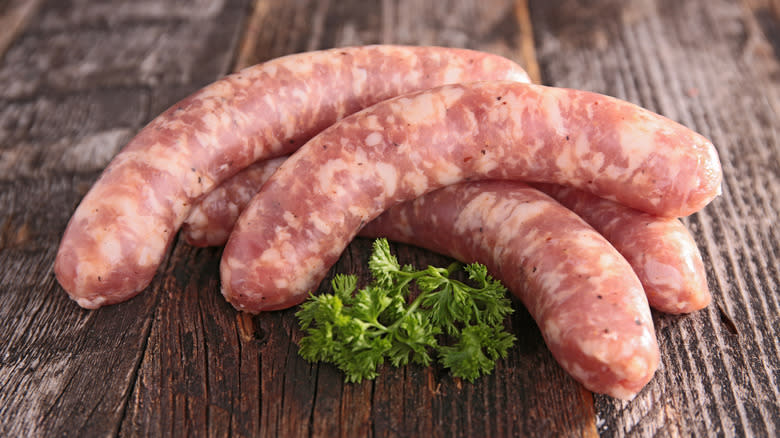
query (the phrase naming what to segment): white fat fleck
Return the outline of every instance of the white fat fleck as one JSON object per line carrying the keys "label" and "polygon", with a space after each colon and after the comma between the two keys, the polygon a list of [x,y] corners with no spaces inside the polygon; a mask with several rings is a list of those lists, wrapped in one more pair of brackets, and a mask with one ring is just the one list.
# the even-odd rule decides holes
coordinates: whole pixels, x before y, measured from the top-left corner
{"label": "white fat fleck", "polygon": [[311,213],[308,219],[311,224],[321,233],[324,235],[328,235],[331,233],[332,229],[331,225],[326,221],[321,218],[319,212],[315,211],[315,212]]}
{"label": "white fat fleck", "polygon": [[352,87],[355,95],[362,95],[366,85],[368,74],[366,70],[361,68],[353,69],[352,80]]}
{"label": "white fat fleck", "polygon": [[579,164],[577,158],[573,153],[571,149],[565,148],[557,157],[555,162],[557,167],[560,171],[564,178],[568,180],[572,180],[578,168]]}
{"label": "white fat fleck", "polygon": [[280,251],[276,247],[272,246],[264,251],[262,253],[258,259],[259,262],[263,264],[273,265],[278,264],[280,259],[282,258]]}
{"label": "white fat fleck", "polygon": [[106,297],[99,296],[92,298],[77,298],[76,301],[81,307],[88,309],[97,309],[103,306],[107,301]]}
{"label": "white fat fleck", "polygon": [[[615,253],[611,251],[603,250],[605,251],[601,251],[598,257],[598,264],[600,268],[600,272],[607,273],[610,269],[614,269],[622,265],[624,265],[628,262],[624,262],[624,258]],[[628,266],[625,267],[628,269]]]}
{"label": "white fat fleck", "polygon": [[552,127],[558,135],[565,136],[567,133],[563,117],[560,112],[560,106],[566,96],[558,93],[542,93],[541,105],[545,115],[548,125]]}
{"label": "white fat fleck", "polygon": [[559,326],[555,322],[551,317],[545,323],[544,332],[546,335],[548,343],[553,345],[561,343],[561,330]]}
{"label": "white fat fleck", "polygon": [[592,337],[594,336],[583,336],[578,343],[581,351],[585,355],[593,358],[602,363],[609,363],[611,356],[608,346],[610,342],[606,342],[601,336]]}
{"label": "white fat fleck", "polygon": [[456,83],[461,82],[464,74],[463,69],[451,66],[445,69],[446,73],[445,74],[443,84],[452,84]]}
{"label": "white fat fleck", "polygon": [[546,200],[542,200],[520,203],[507,199],[499,202],[496,207],[508,213],[508,217],[504,224],[511,229],[521,229],[522,225],[535,218],[546,213],[551,203]]}
{"label": "white fat fleck", "polygon": [[591,375],[588,371],[583,368],[576,362],[561,359],[563,368],[569,371],[575,379],[581,382],[587,382],[591,380]]}
{"label": "white fat fleck", "polygon": [[377,175],[381,180],[384,188],[384,193],[386,197],[393,197],[397,189],[398,177],[398,172],[394,166],[390,164],[382,162],[378,162],[375,166]]}
{"label": "white fat fleck", "polygon": [[[423,72],[423,69],[410,69],[405,73],[403,78],[403,82],[408,83],[420,83]],[[396,84],[401,84],[402,82],[399,77],[394,77]]]}
{"label": "white fat fleck", "polygon": [[490,159],[482,159],[478,160],[477,164],[475,167],[475,171],[478,173],[485,174],[499,167],[499,161],[492,158]]}
{"label": "white fat fleck", "polygon": [[[338,158],[329,160],[321,165],[316,172],[316,181],[318,182],[319,186],[318,186],[321,191],[325,191],[327,189],[335,188],[339,187],[332,183],[334,181],[336,173],[343,171],[349,172],[351,167],[345,160]],[[341,193],[337,193],[338,196]]]}
{"label": "white fat fleck", "polygon": [[[229,116],[228,112],[224,111],[220,111],[216,113],[214,112],[208,112],[202,115],[202,120],[207,128],[208,135],[205,136],[206,141],[201,141],[201,144],[206,147],[212,146],[211,142],[207,139],[212,139],[211,134],[213,132],[219,132],[223,128],[225,121],[225,117],[229,120]],[[230,126],[229,124],[226,126]]]}
{"label": "white fat fleck", "polygon": [[203,209],[200,205],[191,210],[191,211],[185,222],[196,228],[201,228],[205,227],[208,223],[208,219]]}
{"label": "white fat fleck", "polygon": [[556,307],[572,295],[574,291],[570,289],[563,289],[561,286],[570,275],[569,273],[560,269],[558,270],[551,270],[543,272],[539,276],[539,283],[542,290],[550,292],[555,290],[555,294],[550,296],[555,298],[546,305],[553,307]]}
{"label": "white fat fleck", "polygon": [[[692,273],[696,271],[696,260],[701,259],[701,255],[699,252],[695,242],[692,242],[688,245],[679,245],[680,257],[683,263],[686,272]],[[680,237],[678,241],[682,243],[686,240],[690,242],[690,236],[686,236],[684,237]]]}
{"label": "white fat fleck", "polygon": [[647,258],[643,265],[648,281],[655,287],[661,286],[672,287],[677,287],[683,283],[682,275],[677,267],[675,266],[663,263],[653,258]]}
{"label": "white fat fleck", "polygon": [[[657,341],[652,331],[646,328],[639,337],[638,343],[641,350],[645,351],[649,351],[656,348]],[[651,318],[649,314],[645,316]]]}
{"label": "white fat fleck", "polygon": [[465,92],[463,88],[456,86],[451,87],[447,87],[439,89],[440,90],[437,94],[442,101],[443,104],[447,107],[452,105],[462,97]]}
{"label": "white fat fleck", "polygon": [[461,87],[452,87],[440,88],[435,95],[431,93],[423,93],[412,97],[399,99],[396,103],[404,110],[399,112],[406,122],[414,125],[433,124],[441,120],[447,108],[454,104],[463,95],[464,91]]}
{"label": "white fat fleck", "polygon": [[[653,131],[649,128],[641,128],[635,125],[637,124],[623,123],[618,126],[619,140],[624,152],[622,156],[628,159],[628,169],[623,169],[623,172],[633,172],[646,161],[650,154],[656,151],[657,147],[655,140]],[[673,169],[676,163],[670,163],[670,169]]]}
{"label": "white fat fleck", "polygon": [[282,277],[278,277],[274,279],[274,286],[278,289],[285,289],[288,287],[289,283],[286,278]]}
{"label": "white fat fleck", "polygon": [[370,215],[369,214],[368,210],[364,207],[356,205],[351,205],[347,210],[350,215],[358,217],[366,218]]}
{"label": "white fat fleck", "polygon": [[403,115],[405,122],[412,124],[423,124],[436,119],[438,113],[432,96],[428,93],[424,93],[420,95],[410,98],[403,98],[398,101],[406,111],[396,111]]}
{"label": "white fat fleck", "polygon": [[638,279],[636,281],[636,286],[630,287],[626,292],[631,299],[633,309],[641,314],[643,318],[642,319],[652,327],[652,317],[646,293]]}
{"label": "white fat fleck", "polygon": [[[528,167],[532,171],[542,165],[543,160],[539,160],[534,157],[538,157],[546,151],[548,147],[548,143],[542,137],[537,137],[523,144],[523,146],[527,151],[525,155],[529,158]],[[511,163],[515,164],[518,162],[514,159]]]}
{"label": "white fat fleck", "polygon": [[137,262],[139,266],[150,266],[156,263],[160,254],[162,254],[165,246],[160,244],[165,242],[165,239],[148,239],[144,245],[141,245],[141,250],[137,256]]}
{"label": "white fat fleck", "polygon": [[454,224],[454,228],[456,235],[466,235],[472,230],[479,227],[479,224],[487,220],[488,216],[492,218],[490,223],[503,223],[509,213],[503,212],[500,218],[494,218],[500,209],[495,208],[496,199],[495,194],[487,192],[482,193],[475,197],[463,207]]}
{"label": "white fat fleck", "polygon": [[269,108],[273,108],[277,106],[276,99],[278,99],[278,96],[275,96],[271,93],[266,93],[262,98],[264,102]]}
{"label": "white fat fleck", "polygon": [[366,136],[366,137],[364,141],[367,146],[375,146],[381,143],[383,139],[382,135],[378,132],[373,132]]}
{"label": "white fat fleck", "polygon": [[302,102],[307,102],[305,101],[309,100],[309,96],[306,92],[306,91],[300,88],[296,88],[292,90],[292,93],[293,97]]}
{"label": "white fat fleck", "polygon": [[[298,296],[306,294],[317,286],[314,282],[315,278],[322,273],[324,266],[321,257],[316,256],[303,259],[296,262],[289,260],[281,260],[275,264],[277,267],[285,271],[289,268],[288,264],[295,263],[292,273],[288,276],[279,276],[274,278],[273,283],[276,288],[293,292]],[[290,295],[282,294],[277,294],[272,298],[267,296],[264,305],[271,306],[291,299]],[[282,251],[289,254],[292,249],[285,251],[286,246],[282,244]]]}
{"label": "white fat fleck", "polygon": [[[135,158],[140,162],[144,162],[152,167],[170,175],[174,178],[178,179],[187,196],[193,198],[201,195],[202,191],[199,184],[197,183],[198,173],[190,170],[189,162],[191,155],[190,151],[183,146],[186,142],[183,138],[174,142],[169,146],[165,146],[158,143],[150,147],[147,152],[133,152]],[[182,157],[187,157],[187,159],[182,159]]]}
{"label": "white fat fleck", "polygon": [[531,82],[530,78],[526,72],[518,70],[511,70],[507,76],[507,80],[509,80],[524,83],[529,83]]}
{"label": "white fat fleck", "polygon": [[304,59],[296,57],[297,58],[291,58],[286,62],[281,63],[282,66],[287,69],[297,77],[310,77],[312,74],[312,70],[315,63],[310,61],[309,59]]}
{"label": "white fat fleck", "polygon": [[299,229],[301,225],[301,220],[295,216],[292,212],[286,210],[283,214],[282,218],[285,222],[287,226],[293,229]]}
{"label": "white fat fleck", "polygon": [[[114,194],[110,199],[111,206],[117,213],[118,218],[135,217],[138,213],[139,207],[146,199],[140,197],[138,198],[127,195]],[[128,178],[129,181],[138,180],[134,178]],[[142,222],[138,221],[139,226]],[[144,220],[143,225],[147,224]]]}
{"label": "white fat fleck", "polygon": [[384,129],[384,125],[379,122],[379,117],[372,114],[367,114],[362,120],[361,125],[363,128],[370,129],[376,131],[381,131]]}
{"label": "white fat fleck", "polygon": [[452,185],[462,180],[462,169],[453,163],[445,162],[438,162],[438,163],[434,170],[436,181],[443,185]]}
{"label": "white fat fleck", "polygon": [[[577,135],[573,140],[575,153],[580,167],[586,167],[593,171],[594,173],[599,171],[603,165],[605,160],[605,156],[603,152],[593,152],[593,148],[586,135]],[[592,156],[588,157],[589,153]]]}
{"label": "white fat fleck", "polygon": [[[100,244],[100,251],[102,258],[106,261],[108,265],[115,265],[119,263],[121,258],[122,247],[115,233],[104,233],[99,240]],[[85,264],[81,264],[78,266],[82,266]]]}
{"label": "white fat fleck", "polygon": [[424,174],[416,172],[408,172],[403,176],[402,181],[403,185],[412,189],[416,196],[420,196],[426,192],[429,186],[427,177]]}
{"label": "white fat fleck", "polygon": [[357,148],[354,153],[353,158],[354,156],[354,162],[357,163],[362,163],[364,164],[369,161],[368,153],[367,152],[365,148]]}

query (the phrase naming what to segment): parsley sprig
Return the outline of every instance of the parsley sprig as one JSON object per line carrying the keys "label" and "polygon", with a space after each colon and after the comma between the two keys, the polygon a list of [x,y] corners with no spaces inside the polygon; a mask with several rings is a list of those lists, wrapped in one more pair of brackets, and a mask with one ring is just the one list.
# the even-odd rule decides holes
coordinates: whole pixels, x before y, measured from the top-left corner
{"label": "parsley sprig", "polygon": [[506,357],[507,351],[514,343],[515,337],[504,330],[503,321],[513,310],[501,283],[489,276],[484,265],[474,263],[463,267],[474,287],[449,277],[461,264],[455,263],[446,268],[428,267],[419,271],[408,265],[401,266],[392,254],[387,239],[376,239],[368,265],[374,281],[357,291],[357,276],[337,274],[332,281],[333,294],[310,295],[296,314],[305,335],[299,343],[300,353],[306,360],[331,362],[344,372],[349,383],[376,378],[380,366],[386,361],[396,367],[414,363],[428,366],[433,362],[432,353],[455,376],[471,381],[492,371],[497,359]]}

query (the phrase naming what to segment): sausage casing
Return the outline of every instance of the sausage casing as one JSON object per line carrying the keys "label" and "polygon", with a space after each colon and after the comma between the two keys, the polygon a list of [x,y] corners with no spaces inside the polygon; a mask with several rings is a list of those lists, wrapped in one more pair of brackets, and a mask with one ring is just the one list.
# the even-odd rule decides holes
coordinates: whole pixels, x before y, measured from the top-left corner
{"label": "sausage casing", "polygon": [[667,216],[687,215],[703,207],[720,192],[721,172],[716,150],[707,139],[672,121],[624,101],[588,92],[501,81],[449,85],[384,101],[338,122],[316,136],[282,164],[241,215],[226,246],[220,266],[223,294],[237,308],[251,312],[285,308],[301,302],[319,283],[360,228],[389,207],[447,185],[470,179],[505,179],[555,183],[574,186],[651,213]]}
{"label": "sausage casing", "polygon": [[402,93],[448,83],[490,79],[529,80],[521,67],[502,57],[474,51],[433,47],[367,46],[304,53],[280,58],[246,69],[217,81],[181,101],[150,122],[112,161],[76,209],[63,235],[55,262],[55,273],[60,284],[80,306],[94,308],[128,299],[148,285],[193,203],[221,182],[253,162],[290,153],[315,134],[339,119],[371,104]]}
{"label": "sausage casing", "polygon": [[625,399],[632,398],[651,378],[659,363],[659,354],[648,304],[639,280],[626,260],[596,231],[575,214],[544,194],[522,183],[503,181],[483,181],[452,185],[391,208],[366,226],[360,234],[369,237],[384,237],[430,249],[465,262],[481,262],[521,300],[537,323],[549,348],[563,368],[590,390]]}
{"label": "sausage casing", "polygon": [[690,233],[679,219],[659,217],[638,211],[622,205],[576,189],[548,184],[535,184],[536,188],[540,189],[577,214],[598,231],[628,260],[642,282],[651,307],[666,313],[678,314],[699,310],[707,306],[711,300],[703,261],[697,245]]}

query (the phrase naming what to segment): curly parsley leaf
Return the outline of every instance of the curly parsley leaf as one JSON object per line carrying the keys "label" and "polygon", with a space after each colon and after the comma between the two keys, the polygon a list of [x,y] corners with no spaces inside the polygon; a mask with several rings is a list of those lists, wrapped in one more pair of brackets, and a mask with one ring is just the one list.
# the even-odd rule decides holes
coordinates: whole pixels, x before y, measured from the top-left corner
{"label": "curly parsley leaf", "polygon": [[481,375],[490,374],[495,365],[497,359],[506,357],[508,349],[513,345],[515,338],[510,334],[505,332],[498,327],[485,324],[480,324],[465,327],[454,346],[445,346],[440,349],[441,358],[443,365],[451,370],[452,374],[472,382]]}
{"label": "curly parsley leaf", "polygon": [[[428,367],[436,356],[456,376],[472,381],[478,377],[490,373],[498,359],[504,357],[516,338],[504,330],[503,321],[513,311],[504,287],[488,275],[486,267],[479,264],[468,264],[464,268],[474,287],[449,277],[461,266],[457,263],[445,268],[428,267],[419,271],[408,265],[402,266],[391,252],[387,239],[376,239],[368,265],[374,281],[357,291],[357,278],[352,275],[337,274],[332,281],[333,293],[309,297],[296,314],[304,334],[299,345],[301,356],[312,362],[323,361],[333,363],[344,372],[348,383],[376,378],[379,368],[386,362],[397,367],[413,362]],[[443,339],[451,340],[450,345],[442,345]]]}

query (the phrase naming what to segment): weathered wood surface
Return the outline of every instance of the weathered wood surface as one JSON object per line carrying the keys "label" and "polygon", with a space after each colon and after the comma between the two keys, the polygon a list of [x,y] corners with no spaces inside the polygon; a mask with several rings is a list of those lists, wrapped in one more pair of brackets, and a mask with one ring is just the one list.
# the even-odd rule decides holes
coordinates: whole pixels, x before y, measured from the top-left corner
{"label": "weathered wood surface", "polygon": [[[351,1],[320,0],[162,1],[48,0],[12,31],[0,28],[9,45],[0,62],[0,222],[0,436],[99,435],[432,436],[776,436],[780,431],[780,306],[778,302],[780,239],[773,226],[780,210],[780,152],[778,142],[780,8],[772,0],[611,0]],[[59,237],[79,199],[113,155],[145,123],[180,98],[233,69],[289,53],[338,46],[371,43],[436,44],[480,49],[515,58],[547,84],[588,89],[627,99],[678,120],[713,139],[725,165],[724,195],[687,221],[703,251],[715,300],[708,309],[689,316],[654,315],[664,364],[648,387],[632,402],[620,402],[584,391],[555,364],[530,317],[518,303],[511,324],[520,341],[492,375],[470,385],[445,376],[440,370],[411,367],[387,371],[374,382],[347,385],[331,366],[306,364],[297,354],[294,311],[275,312],[252,318],[237,313],[220,297],[218,283],[219,249],[194,249],[178,241],[149,289],[130,302],[94,311],[81,310],[66,297],[53,278],[52,265]],[[363,275],[370,242],[358,239],[333,270]],[[397,244],[401,259],[415,264],[446,263],[445,257]]]}
{"label": "weathered wood surface", "polygon": [[[780,307],[778,303],[778,234],[773,225],[778,222],[780,177],[778,146],[778,63],[769,43],[774,35],[761,34],[762,9],[751,10],[739,2],[721,1],[700,2],[671,0],[652,2],[601,2],[603,7],[584,9],[567,0],[531,9],[538,43],[537,52],[545,80],[550,84],[588,89],[628,99],[676,120],[706,135],[717,145],[724,168],[723,196],[686,221],[697,237],[707,262],[709,281],[714,293],[714,303],[705,310],[683,318],[657,315],[656,324],[664,364],[660,372],[638,399],[628,405],[596,396],[600,431],[634,432],[639,435],[670,434],[776,436],[780,431],[780,406],[777,401],[780,384]],[[769,21],[777,27],[777,14]]]}

